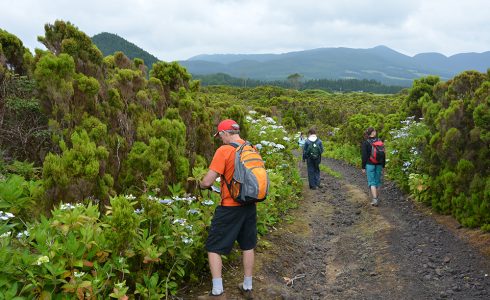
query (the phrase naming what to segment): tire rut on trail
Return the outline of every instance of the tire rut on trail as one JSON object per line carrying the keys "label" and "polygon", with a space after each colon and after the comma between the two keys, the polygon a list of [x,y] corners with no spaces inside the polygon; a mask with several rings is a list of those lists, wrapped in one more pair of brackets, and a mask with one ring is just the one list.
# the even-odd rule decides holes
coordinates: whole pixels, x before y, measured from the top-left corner
{"label": "tire rut on trail", "polygon": [[[310,191],[307,183],[305,165],[301,165],[301,174],[304,179],[303,198],[298,208],[291,211],[290,221],[284,220],[266,236],[262,238],[257,249],[254,282],[255,299],[490,299],[490,260],[427,213],[421,210],[391,182],[387,182],[382,189],[380,207],[371,207],[365,178],[359,169],[333,159],[323,159],[322,163],[342,175],[340,179],[322,173],[322,188]],[[240,260],[224,266],[223,279],[228,299],[242,299],[235,286],[244,278]],[[210,288],[209,280],[199,290],[203,293]]]}

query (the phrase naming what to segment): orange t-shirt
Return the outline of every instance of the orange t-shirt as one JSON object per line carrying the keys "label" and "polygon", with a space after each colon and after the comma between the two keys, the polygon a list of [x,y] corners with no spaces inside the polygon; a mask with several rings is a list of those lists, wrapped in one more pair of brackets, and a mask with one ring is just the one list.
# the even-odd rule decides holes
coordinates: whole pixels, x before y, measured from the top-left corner
{"label": "orange t-shirt", "polygon": [[[221,190],[221,206],[240,206],[241,204],[235,201],[231,196],[228,187],[223,179],[223,175],[227,183],[230,183],[232,179],[234,171],[234,164],[236,148],[230,145],[221,145],[217,150],[210,165],[209,169],[214,171],[220,174],[221,176],[220,186]],[[239,140],[237,141],[240,145],[245,142],[244,140]]]}

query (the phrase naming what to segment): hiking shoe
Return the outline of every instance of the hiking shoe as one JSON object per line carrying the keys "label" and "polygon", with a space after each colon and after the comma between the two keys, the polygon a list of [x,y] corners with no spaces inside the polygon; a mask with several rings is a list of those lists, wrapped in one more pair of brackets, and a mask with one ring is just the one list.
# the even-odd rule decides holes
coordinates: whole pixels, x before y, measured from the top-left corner
{"label": "hiking shoe", "polygon": [[316,190],[318,188],[315,186],[309,188],[312,190]]}
{"label": "hiking shoe", "polygon": [[211,292],[207,295],[198,296],[197,300],[227,300],[225,292],[222,293],[218,295],[211,294],[213,293]]}
{"label": "hiking shoe", "polygon": [[378,206],[379,201],[378,200],[377,198],[373,198],[371,204],[373,206]]}
{"label": "hiking shoe", "polygon": [[243,297],[248,300],[254,299],[253,292],[253,290],[251,289],[244,289],[243,287],[243,283],[239,283],[238,285],[238,289],[239,289]]}

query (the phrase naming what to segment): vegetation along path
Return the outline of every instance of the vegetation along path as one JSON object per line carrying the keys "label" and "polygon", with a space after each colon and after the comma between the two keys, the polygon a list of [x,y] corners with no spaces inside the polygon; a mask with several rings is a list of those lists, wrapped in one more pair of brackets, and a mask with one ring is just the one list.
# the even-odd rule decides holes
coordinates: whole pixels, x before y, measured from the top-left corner
{"label": "vegetation along path", "polygon": [[[256,257],[257,262],[254,286],[256,299],[490,299],[490,262],[488,252],[490,240],[487,235],[461,228],[450,218],[432,216],[427,210],[414,204],[392,182],[387,182],[382,190],[380,207],[370,207],[368,193],[364,176],[359,169],[335,160],[324,159],[323,164],[341,176],[336,177],[322,173],[322,187],[317,190],[309,190],[306,182],[304,188],[304,198],[299,208],[293,211],[291,221],[285,220],[267,236],[262,238]],[[241,279],[240,263],[227,266],[224,276],[225,288],[229,299],[241,299],[236,286]],[[208,286],[207,279],[197,292],[202,294]],[[302,165],[302,176],[306,178],[306,169]]]}

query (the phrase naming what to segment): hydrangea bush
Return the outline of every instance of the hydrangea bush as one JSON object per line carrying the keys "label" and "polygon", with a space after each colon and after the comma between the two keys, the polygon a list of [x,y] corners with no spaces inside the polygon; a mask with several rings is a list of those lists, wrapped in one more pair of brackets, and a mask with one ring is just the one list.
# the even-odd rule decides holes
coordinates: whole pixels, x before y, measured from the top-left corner
{"label": "hydrangea bush", "polygon": [[[176,293],[179,287],[199,280],[199,275],[207,266],[204,244],[214,209],[220,200],[218,194],[200,190],[195,194],[187,194],[180,184],[169,186],[170,195],[162,195],[159,188],[137,195],[118,195],[111,198],[110,203],[103,211],[89,199],[84,203],[62,203],[52,210],[50,217],[42,216],[39,221],[24,224],[19,218],[9,211],[0,211],[0,261],[2,268],[0,275],[0,299],[53,299],[77,299],[120,298],[126,295],[137,295],[144,299],[159,299]],[[249,130],[247,139],[254,143],[264,158],[270,177],[270,189],[268,199],[258,205],[258,227],[261,234],[266,233],[269,227],[279,220],[286,210],[297,205],[298,195],[302,186],[297,169],[288,164],[295,159],[290,151],[296,147],[295,140],[290,138],[284,128],[270,117],[260,116],[252,111],[246,119]],[[196,167],[193,172],[196,178],[205,173],[206,168]]]}

